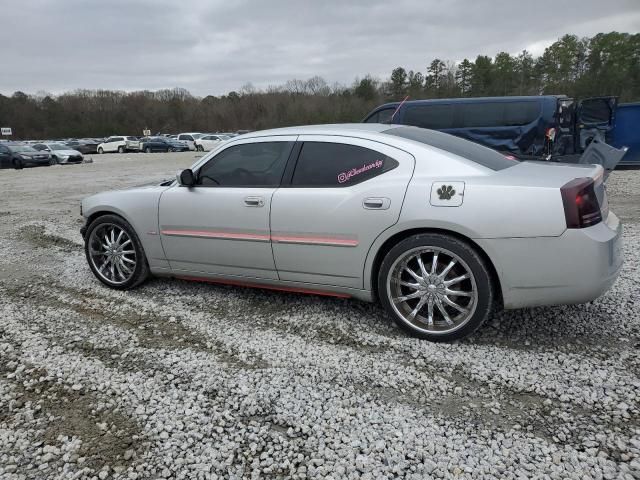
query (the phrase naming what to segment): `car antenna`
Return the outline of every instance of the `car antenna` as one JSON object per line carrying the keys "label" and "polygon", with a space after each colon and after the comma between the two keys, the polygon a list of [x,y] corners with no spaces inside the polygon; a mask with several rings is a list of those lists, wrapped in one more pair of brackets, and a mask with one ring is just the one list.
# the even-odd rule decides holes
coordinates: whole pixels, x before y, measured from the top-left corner
{"label": "car antenna", "polygon": [[392,115],[389,122],[390,123],[392,122],[395,116],[395,115],[405,102],[408,100],[409,96],[407,95],[400,103],[395,110]]}

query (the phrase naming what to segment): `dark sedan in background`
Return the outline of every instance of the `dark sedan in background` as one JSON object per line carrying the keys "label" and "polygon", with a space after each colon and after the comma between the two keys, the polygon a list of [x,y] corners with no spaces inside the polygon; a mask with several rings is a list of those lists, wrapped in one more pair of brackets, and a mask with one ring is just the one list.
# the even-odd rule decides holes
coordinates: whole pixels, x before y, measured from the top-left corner
{"label": "dark sedan in background", "polygon": [[177,152],[188,151],[189,149],[188,144],[166,137],[145,137],[140,140],[140,151],[147,153],[156,152],[171,152],[175,151]]}
{"label": "dark sedan in background", "polygon": [[52,164],[52,158],[50,154],[46,152],[41,152],[27,145],[4,143],[0,143],[0,168],[13,168],[20,169],[29,166],[47,166]]}
{"label": "dark sedan in background", "polygon": [[97,149],[99,142],[95,140],[91,139],[82,139],[80,140],[73,140],[65,141],[64,143],[73,149],[78,151],[83,154],[90,154],[97,153]]}

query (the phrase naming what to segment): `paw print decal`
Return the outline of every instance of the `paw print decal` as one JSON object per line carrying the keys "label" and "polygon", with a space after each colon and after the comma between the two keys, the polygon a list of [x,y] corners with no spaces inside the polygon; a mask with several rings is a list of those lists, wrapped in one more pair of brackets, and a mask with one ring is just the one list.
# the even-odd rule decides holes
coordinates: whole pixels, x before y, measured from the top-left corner
{"label": "paw print decal", "polygon": [[451,185],[442,185],[441,187],[437,189],[437,193],[439,197],[440,200],[449,200],[454,196],[456,192]]}

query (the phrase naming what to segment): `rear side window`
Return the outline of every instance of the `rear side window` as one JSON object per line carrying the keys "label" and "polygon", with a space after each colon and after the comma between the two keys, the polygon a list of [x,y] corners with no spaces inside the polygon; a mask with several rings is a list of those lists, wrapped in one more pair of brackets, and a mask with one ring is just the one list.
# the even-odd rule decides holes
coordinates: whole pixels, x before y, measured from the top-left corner
{"label": "rear side window", "polygon": [[390,128],[382,133],[399,137],[411,140],[431,146],[454,154],[467,159],[495,171],[501,170],[516,165],[517,161],[508,159],[503,155],[489,148],[455,136],[441,132],[408,126]]}
{"label": "rear side window", "polygon": [[294,173],[291,185],[298,186],[323,187],[339,187],[348,186],[360,183],[382,174],[398,166],[397,161],[379,152],[366,148],[354,145],[325,142],[305,142],[302,147]]}
{"label": "rear side window", "polygon": [[454,127],[454,105],[450,104],[436,104],[432,105],[412,105],[407,107],[403,123],[414,126],[432,129],[446,129]]}
{"label": "rear side window", "polygon": [[206,186],[239,187],[244,186],[261,187],[276,186],[280,184],[286,163],[294,144],[293,142],[259,142],[233,146],[224,150],[212,158],[199,170],[197,185]]}
{"label": "rear side window", "polygon": [[488,102],[461,104],[457,104],[459,128],[487,127],[514,126],[519,126],[528,124],[536,120],[540,114],[540,103],[533,101],[515,101],[511,102],[498,102],[492,103]]}

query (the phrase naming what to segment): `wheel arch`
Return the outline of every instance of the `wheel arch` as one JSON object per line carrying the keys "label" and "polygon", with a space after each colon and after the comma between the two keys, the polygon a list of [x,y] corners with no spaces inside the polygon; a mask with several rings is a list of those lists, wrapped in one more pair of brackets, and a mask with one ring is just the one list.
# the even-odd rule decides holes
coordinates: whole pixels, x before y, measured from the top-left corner
{"label": "wheel arch", "polygon": [[377,284],[377,279],[380,267],[385,256],[394,246],[405,239],[417,234],[432,233],[447,235],[467,244],[483,258],[489,268],[492,281],[497,302],[502,305],[503,300],[502,284],[495,263],[486,251],[471,238],[459,232],[445,228],[429,227],[411,227],[396,232],[386,238],[376,250],[370,268],[368,275],[365,267],[365,282],[369,282],[369,286],[365,283],[365,288],[369,287],[372,293],[374,299],[378,299]]}

